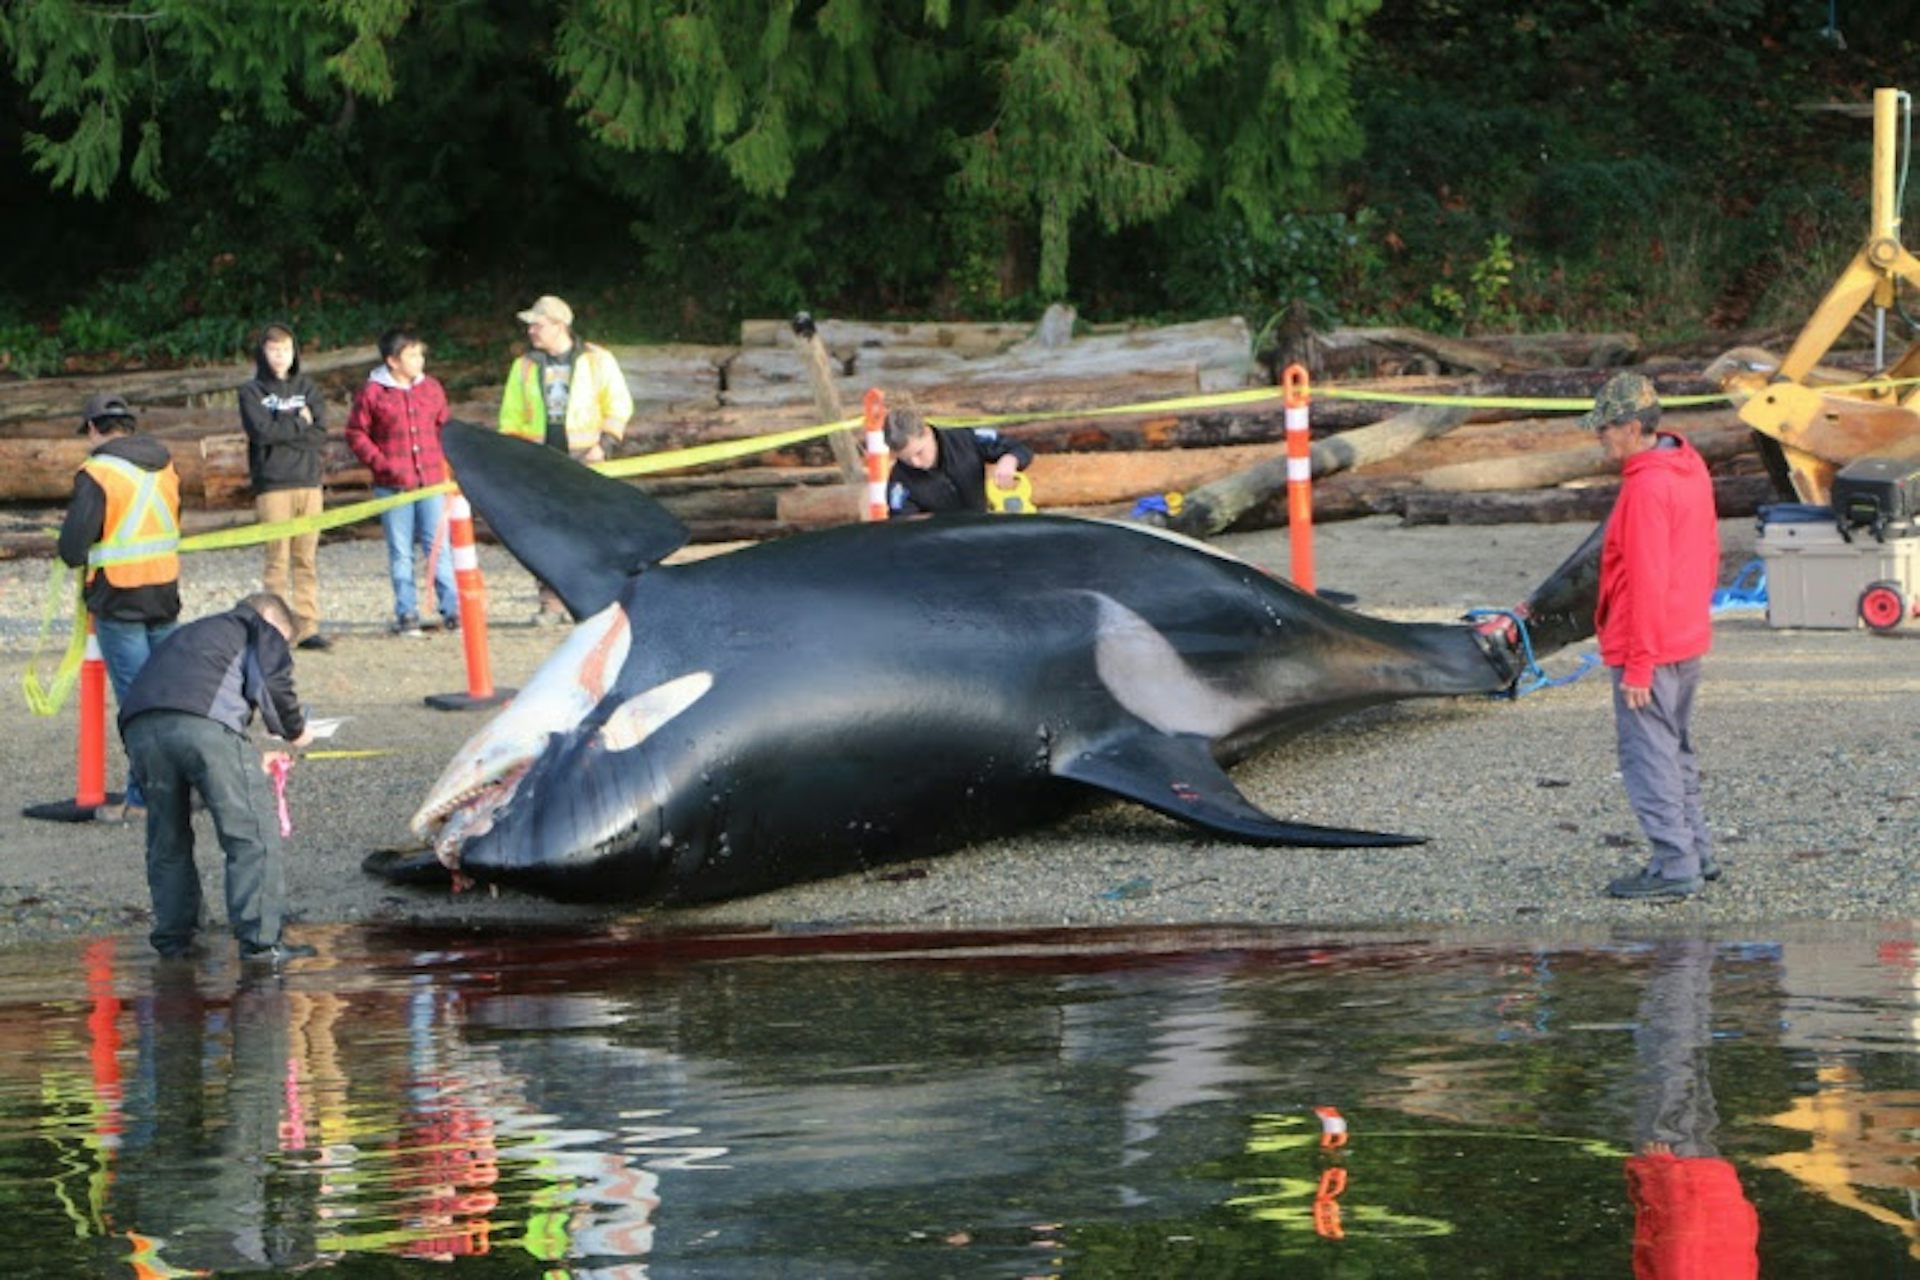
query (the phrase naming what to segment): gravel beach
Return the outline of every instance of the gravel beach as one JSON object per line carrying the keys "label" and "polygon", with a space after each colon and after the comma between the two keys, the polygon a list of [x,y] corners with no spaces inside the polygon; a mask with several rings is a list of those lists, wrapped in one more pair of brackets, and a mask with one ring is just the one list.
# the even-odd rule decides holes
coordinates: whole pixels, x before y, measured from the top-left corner
{"label": "gravel beach", "polygon": [[[1466,699],[1403,704],[1351,717],[1265,751],[1234,770],[1252,801],[1292,820],[1425,834],[1424,846],[1375,850],[1253,849],[1206,839],[1133,805],[1102,804],[1056,826],[938,856],[708,907],[670,910],[567,906],[510,893],[398,889],[360,872],[367,851],[407,842],[407,820],[450,755],[482,722],[480,714],[427,710],[422,696],[465,688],[460,643],[454,635],[390,638],[383,547],[375,540],[340,540],[322,546],[320,579],[333,651],[298,655],[298,686],[316,715],[349,717],[332,747],[368,755],[301,761],[291,779],[290,900],[296,922],[442,922],[481,929],[586,926],[639,919],[662,925],[812,927],[1216,923],[1484,928],[1560,937],[1645,925],[1731,929],[1760,922],[1869,920],[1920,915],[1920,778],[1920,626],[1899,634],[1771,630],[1756,610],[1719,619],[1696,724],[1724,878],[1687,903],[1618,903],[1600,895],[1606,879],[1640,865],[1645,850],[1615,774],[1605,672],[1513,701]],[[0,670],[6,677],[7,766],[0,788],[0,945],[101,930],[143,932],[148,920],[139,829],[27,820],[22,806],[73,796],[75,720],[72,703],[52,720],[29,716],[19,692],[46,594],[46,561],[0,562]],[[1386,516],[1316,529],[1318,580],[1384,617],[1439,620],[1518,599],[1582,540],[1586,526],[1407,527]],[[532,579],[497,548],[484,547],[496,683],[523,683],[558,639],[527,624],[536,604]],[[188,617],[223,608],[257,584],[257,549],[192,556],[183,582]],[[1289,547],[1284,531],[1222,538],[1234,553],[1284,572]],[[1725,580],[1754,553],[1751,520],[1724,521]],[[220,856],[202,817],[201,862],[212,910],[218,913]],[[1572,672],[1591,643],[1548,660],[1550,674]],[[109,787],[118,788],[125,768],[115,740],[109,751]]]}

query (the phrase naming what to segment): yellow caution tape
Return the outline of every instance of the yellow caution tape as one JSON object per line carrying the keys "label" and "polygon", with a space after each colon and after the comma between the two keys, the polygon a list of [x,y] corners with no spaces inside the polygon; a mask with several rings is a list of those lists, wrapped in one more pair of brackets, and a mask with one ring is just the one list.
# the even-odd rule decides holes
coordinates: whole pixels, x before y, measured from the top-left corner
{"label": "yellow caution tape", "polygon": [[242,525],[183,538],[176,549],[181,553],[230,549],[276,541],[302,534],[325,531],[371,518],[392,509],[451,491],[456,487],[450,482],[342,506],[314,515],[265,524]]}
{"label": "yellow caution tape", "polygon": [[[43,611],[40,633],[22,676],[23,693],[31,714],[38,717],[50,717],[56,714],[71,691],[84,659],[86,644],[85,612],[81,605],[82,570],[69,568],[57,559],[52,564]],[[37,669],[44,646],[52,631],[56,612],[68,596],[74,601],[73,625],[68,645],[49,684],[42,684]]]}
{"label": "yellow caution tape", "polygon": [[[356,503],[314,515],[274,523],[243,525],[182,538],[176,550],[180,553],[233,549],[346,526],[428,497],[452,492],[457,486],[450,482]],[[593,464],[598,471],[617,478],[640,476],[733,460],[863,427],[863,418],[851,417],[833,422]],[[992,415],[941,415],[931,420],[943,426],[966,427],[1241,406],[1284,398],[1283,388],[1250,388],[1238,390],[1094,408]],[[77,606],[72,639],[51,683],[43,685],[32,668],[51,629],[66,570],[57,565],[34,658],[23,678],[28,704],[36,715],[54,715],[71,689],[85,652],[85,627]],[[1545,412],[1583,412],[1592,406],[1591,398],[1531,398],[1428,395],[1323,386],[1311,394],[1321,398],[1472,408],[1530,409]],[[1817,389],[1833,393],[1895,388],[1920,383],[1920,377],[1894,380],[1877,379]],[[1731,400],[1726,394],[1662,397],[1663,406],[1688,407]]]}
{"label": "yellow caution tape", "polygon": [[765,435],[718,442],[659,453],[626,458],[594,465],[596,470],[614,477],[637,476],[730,460],[828,436],[838,431],[859,429],[863,424],[862,418],[847,418],[842,420]]}

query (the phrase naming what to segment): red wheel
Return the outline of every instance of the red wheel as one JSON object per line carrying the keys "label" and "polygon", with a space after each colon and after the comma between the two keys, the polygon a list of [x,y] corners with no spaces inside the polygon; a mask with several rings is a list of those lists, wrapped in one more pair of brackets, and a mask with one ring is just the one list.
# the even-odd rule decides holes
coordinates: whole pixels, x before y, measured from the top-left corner
{"label": "red wheel", "polygon": [[1870,584],[1863,592],[1858,601],[1858,615],[1867,627],[1877,632],[1890,632],[1902,624],[1908,613],[1908,602],[1899,585],[1893,582],[1883,581]]}

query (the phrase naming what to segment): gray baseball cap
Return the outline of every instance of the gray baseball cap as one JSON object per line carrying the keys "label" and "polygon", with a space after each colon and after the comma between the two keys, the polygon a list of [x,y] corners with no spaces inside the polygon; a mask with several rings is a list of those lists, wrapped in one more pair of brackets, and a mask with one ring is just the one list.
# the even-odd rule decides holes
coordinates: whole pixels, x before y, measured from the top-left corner
{"label": "gray baseball cap", "polygon": [[87,427],[104,419],[115,418],[124,418],[130,421],[136,417],[135,413],[124,397],[116,394],[100,393],[88,398],[82,412],[82,425],[78,434],[85,434]]}

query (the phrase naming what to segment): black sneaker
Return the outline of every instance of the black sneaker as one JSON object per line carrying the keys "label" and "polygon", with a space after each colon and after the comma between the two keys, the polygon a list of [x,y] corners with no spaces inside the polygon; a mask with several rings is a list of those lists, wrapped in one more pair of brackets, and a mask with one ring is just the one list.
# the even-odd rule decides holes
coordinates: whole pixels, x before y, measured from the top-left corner
{"label": "black sneaker", "polygon": [[1649,871],[1643,871],[1633,875],[1613,880],[1607,887],[1607,892],[1611,897],[1628,899],[1669,898],[1688,898],[1699,892],[1704,885],[1701,877],[1681,878],[1666,878]]}
{"label": "black sneaker", "polygon": [[312,945],[283,942],[248,950],[240,956],[244,965],[280,969],[287,961],[316,955],[317,951]]}
{"label": "black sneaker", "polygon": [[312,651],[327,651],[333,647],[333,642],[322,634],[316,632],[298,642],[296,647],[301,650]]}
{"label": "black sneaker", "polygon": [[389,630],[390,634],[400,637],[418,638],[424,634],[420,619],[415,615],[407,615],[390,624]]}
{"label": "black sneaker", "polygon": [[442,629],[447,632],[451,633],[458,632],[460,628],[460,620],[458,615],[451,615],[443,618],[442,623]]}
{"label": "black sneaker", "polygon": [[1719,880],[1722,873],[1720,867],[1713,855],[1709,854],[1703,856],[1701,860],[1701,877],[1704,881],[1711,882]]}

